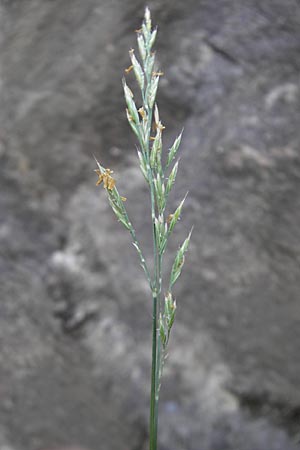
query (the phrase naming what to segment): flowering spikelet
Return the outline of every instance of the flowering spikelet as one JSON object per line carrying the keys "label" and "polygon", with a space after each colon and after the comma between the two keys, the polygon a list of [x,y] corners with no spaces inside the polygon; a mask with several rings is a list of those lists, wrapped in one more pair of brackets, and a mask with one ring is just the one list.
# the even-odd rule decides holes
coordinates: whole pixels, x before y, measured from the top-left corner
{"label": "flowering spikelet", "polygon": [[101,169],[96,169],[95,171],[98,176],[98,180],[97,181],[96,186],[99,186],[103,181],[103,185],[105,189],[112,190],[115,186],[115,179],[110,175],[114,172],[113,171],[109,169],[105,169],[105,172],[103,173],[99,170]]}

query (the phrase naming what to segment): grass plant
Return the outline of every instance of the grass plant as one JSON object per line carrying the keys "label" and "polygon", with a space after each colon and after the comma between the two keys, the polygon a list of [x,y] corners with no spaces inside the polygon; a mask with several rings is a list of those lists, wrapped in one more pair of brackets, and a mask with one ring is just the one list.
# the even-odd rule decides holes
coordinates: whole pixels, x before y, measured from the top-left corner
{"label": "grass plant", "polygon": [[156,101],[156,97],[160,78],[163,74],[156,66],[155,53],[153,49],[158,29],[152,29],[150,10],[146,8],[143,22],[141,28],[137,30],[138,58],[132,48],[129,52],[131,64],[125,71],[126,74],[133,71],[140,92],[141,104],[137,104],[133,93],[124,78],[123,83],[125,99],[127,107],[126,111],[129,124],[138,141],[138,148],[137,152],[140,168],[149,189],[152,227],[154,270],[150,271],[135,231],[127,213],[125,205],[126,199],[119,194],[112,171],[104,168],[96,159],[97,167],[96,172],[98,176],[97,185],[103,184],[111,207],[118,219],[129,232],[151,290],[153,311],[152,320],[152,354],[149,433],[150,450],[157,450],[158,414],[158,407],[162,373],[171,331],[175,319],[176,309],[176,302],[172,292],[175,283],[180,275],[184,262],[185,254],[188,249],[191,231],[177,251],[166,286],[166,293],[163,293],[162,264],[168,241],[181,215],[186,196],[172,213],[167,213],[167,203],[170,192],[174,186],[178,169],[178,162],[177,155],[181,140],[181,132],[167,152],[164,164],[162,157],[162,136],[165,128],[160,119],[159,111]]}

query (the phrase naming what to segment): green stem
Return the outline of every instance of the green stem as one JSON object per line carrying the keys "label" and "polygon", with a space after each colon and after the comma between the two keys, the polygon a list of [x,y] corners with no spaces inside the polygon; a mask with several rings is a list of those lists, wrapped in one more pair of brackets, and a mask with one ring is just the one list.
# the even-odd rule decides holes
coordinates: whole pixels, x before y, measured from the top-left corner
{"label": "green stem", "polygon": [[161,365],[161,346],[160,337],[158,331],[158,319],[160,311],[161,280],[161,272],[162,258],[158,251],[156,238],[154,238],[154,245],[155,253],[154,251],[155,274],[155,295],[153,295],[153,307],[152,330],[152,358],[151,381],[151,391],[150,414],[150,450],[157,450],[158,419],[159,391],[160,389]]}
{"label": "green stem", "polygon": [[156,437],[158,433],[158,414],[159,398],[160,384],[161,364],[161,343],[159,337],[157,338],[156,359],[156,387],[155,398],[155,402],[154,409],[155,407],[154,416],[154,433]]}
{"label": "green stem", "polygon": [[154,284],[153,288],[152,334],[152,357],[151,380],[150,419],[150,450],[157,450],[157,425],[158,421],[157,392],[157,385],[158,381],[157,376],[158,365],[157,350],[158,336],[157,332],[158,326],[159,302],[159,296],[158,287],[159,283],[158,272],[158,253],[155,226],[155,206],[154,185],[152,176],[152,172],[149,179],[150,183],[151,204],[152,216],[153,241],[154,263]]}
{"label": "green stem", "polygon": [[153,307],[152,330],[152,357],[151,380],[151,389],[150,412],[150,450],[157,450],[157,420],[158,420],[156,396],[157,372],[157,297],[153,295]]}
{"label": "green stem", "polygon": [[[152,357],[151,380],[150,420],[150,450],[157,450],[158,399],[157,394],[159,380],[158,374],[159,370],[158,345],[158,320],[160,309],[160,257],[158,251],[158,247],[155,226],[155,220],[156,208],[153,175],[150,167],[148,156],[149,171],[148,170],[150,187],[152,220],[153,240],[154,272],[153,300],[152,335]],[[149,123],[149,128],[151,125],[151,120]],[[149,157],[149,149],[148,151],[148,155]]]}
{"label": "green stem", "polygon": [[[159,398],[161,379],[162,369],[161,365],[162,361],[161,356],[161,343],[160,336],[158,330],[159,325],[157,324],[157,334],[156,357],[156,381],[155,390],[156,388],[155,397],[155,433],[157,436],[158,430],[158,412]],[[158,307],[158,311],[157,318],[160,314],[160,304],[161,288],[161,284],[162,269],[161,271],[162,263],[162,255],[158,253],[157,258],[157,271],[156,275],[157,279],[157,285]]]}
{"label": "green stem", "polygon": [[[146,85],[142,93],[142,98],[144,107],[147,112],[147,130],[144,135],[144,139],[140,139],[141,146],[147,163],[147,174],[149,183],[151,200],[152,231],[153,239],[154,274],[152,288],[153,305],[152,318],[152,354],[151,377],[150,412],[150,450],[157,450],[158,409],[159,374],[160,372],[160,346],[158,330],[158,319],[160,311],[161,274],[161,261],[158,249],[155,226],[156,208],[154,178],[153,172],[150,166],[150,139],[153,109],[149,107],[148,100],[146,96],[147,88],[150,84],[151,80],[151,73],[146,72],[144,64],[144,71],[146,79]],[[150,56],[150,49],[147,45],[147,60]]]}

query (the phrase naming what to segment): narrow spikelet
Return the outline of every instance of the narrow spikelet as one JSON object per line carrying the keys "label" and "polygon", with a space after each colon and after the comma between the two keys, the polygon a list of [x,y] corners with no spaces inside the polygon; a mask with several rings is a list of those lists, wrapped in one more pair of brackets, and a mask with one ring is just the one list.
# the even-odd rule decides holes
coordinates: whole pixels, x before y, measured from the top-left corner
{"label": "narrow spikelet", "polygon": [[167,343],[168,337],[168,332],[166,328],[165,320],[162,314],[160,312],[159,324],[159,328],[160,338],[164,349]]}
{"label": "narrow spikelet", "polygon": [[148,105],[151,110],[154,104],[158,87],[159,80],[159,76],[156,76],[152,78],[151,83],[149,87],[148,94]]}
{"label": "narrow spikelet", "polygon": [[98,167],[95,171],[99,178],[97,183],[98,185],[102,183],[107,193],[108,199],[112,209],[115,214],[120,222],[124,225],[126,229],[130,230],[131,225],[123,203],[127,199],[120,195],[115,185],[115,181],[110,174],[114,173],[109,169],[103,168],[94,156],[94,158]]}
{"label": "narrow spikelet", "polygon": [[140,64],[136,58],[134,52],[134,50],[130,50],[129,52],[132,64],[136,79],[139,85],[141,90],[145,89],[144,88],[144,73],[142,68]]}
{"label": "narrow spikelet", "polygon": [[150,33],[149,32],[145,23],[142,23],[142,28],[141,26],[142,32],[142,34],[146,42],[150,41],[149,40]]}
{"label": "narrow spikelet", "polygon": [[138,124],[137,126],[132,116],[127,108],[126,109],[126,113],[128,122],[131,128],[138,139],[140,138],[140,132]]}
{"label": "narrow spikelet", "polygon": [[168,292],[165,296],[165,317],[169,333],[171,329],[174,322],[176,310],[176,301],[174,300],[172,295],[171,292]]}
{"label": "narrow spikelet", "polygon": [[154,44],[156,37],[157,33],[157,29],[156,29],[151,33],[151,37],[149,43],[149,47],[152,48]]}
{"label": "narrow spikelet", "polygon": [[166,189],[166,194],[168,195],[170,192],[175,182],[176,176],[177,174],[179,161],[177,161],[174,165],[170,174],[168,178]]}
{"label": "narrow spikelet", "polygon": [[159,173],[158,172],[156,179],[153,180],[154,182],[156,198],[157,202],[158,210],[160,214],[163,212],[165,207],[166,201],[165,187],[161,177]]}
{"label": "narrow spikelet", "polygon": [[137,109],[135,103],[133,99],[133,94],[129,87],[127,85],[125,79],[123,79],[123,86],[125,98],[128,110],[132,121],[137,125],[139,124],[139,117]]}
{"label": "narrow spikelet", "polygon": [[178,137],[175,140],[172,146],[169,150],[166,167],[168,168],[171,163],[176,156],[178,150],[180,145],[182,136],[183,130],[182,131]]}
{"label": "narrow spikelet", "polygon": [[149,182],[147,172],[147,162],[144,155],[138,150],[137,149],[138,156],[140,163],[140,167],[143,175],[147,182]]}
{"label": "narrow spikelet", "polygon": [[181,215],[182,209],[188,193],[187,192],[185,196],[175,211],[171,216],[172,216],[170,220],[168,231],[169,235],[170,235],[179,219]]}
{"label": "narrow spikelet", "polygon": [[143,35],[139,34],[137,38],[138,46],[140,55],[143,61],[144,62],[145,62],[146,56],[146,52],[145,43]]}
{"label": "narrow spikelet", "polygon": [[145,69],[144,67],[145,74],[148,74],[148,77],[152,76],[153,69],[155,61],[155,53],[151,53],[147,58],[145,62]]}
{"label": "narrow spikelet", "polygon": [[181,273],[185,258],[185,254],[188,249],[190,238],[193,230],[192,228],[188,236],[183,243],[177,252],[172,268],[170,278],[170,285],[169,283],[170,290],[173,285],[174,285]]}
{"label": "narrow spikelet", "polygon": [[156,169],[157,169],[157,165],[160,160],[161,160],[162,144],[162,137],[161,132],[158,128],[153,142],[153,143],[151,151],[150,160],[150,162],[151,168]]}

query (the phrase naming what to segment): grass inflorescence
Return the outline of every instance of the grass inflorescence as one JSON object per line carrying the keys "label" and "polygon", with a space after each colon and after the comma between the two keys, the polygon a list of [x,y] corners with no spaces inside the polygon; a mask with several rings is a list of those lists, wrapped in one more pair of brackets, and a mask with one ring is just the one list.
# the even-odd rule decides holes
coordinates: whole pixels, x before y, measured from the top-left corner
{"label": "grass inflorescence", "polygon": [[163,74],[156,66],[155,54],[153,47],[157,34],[157,29],[152,29],[150,12],[147,7],[141,28],[137,32],[137,40],[139,55],[138,59],[133,48],[129,52],[131,64],[125,71],[126,74],[133,72],[140,92],[141,105],[136,103],[134,94],[124,78],[123,83],[124,94],[127,107],[126,111],[128,122],[138,141],[138,158],[141,171],[149,188],[153,244],[154,269],[151,274],[133,226],[128,216],[124,203],[126,199],[120,195],[110,169],[106,169],[96,160],[98,168],[96,170],[98,177],[97,185],[103,183],[111,207],[118,219],[130,233],[151,290],[153,307],[152,326],[152,354],[150,416],[150,450],[157,450],[158,404],[162,373],[171,331],[176,316],[176,301],[171,290],[180,275],[184,262],[185,254],[188,249],[191,235],[191,231],[176,253],[167,285],[167,292],[162,296],[162,272],[163,256],[166,250],[168,241],[181,215],[186,195],[176,209],[170,213],[166,213],[168,197],[175,184],[178,168],[177,154],[179,149],[182,133],[176,138],[166,156],[166,163],[164,164],[162,158],[163,145],[162,140],[165,127],[161,122],[156,97],[160,78]]}

